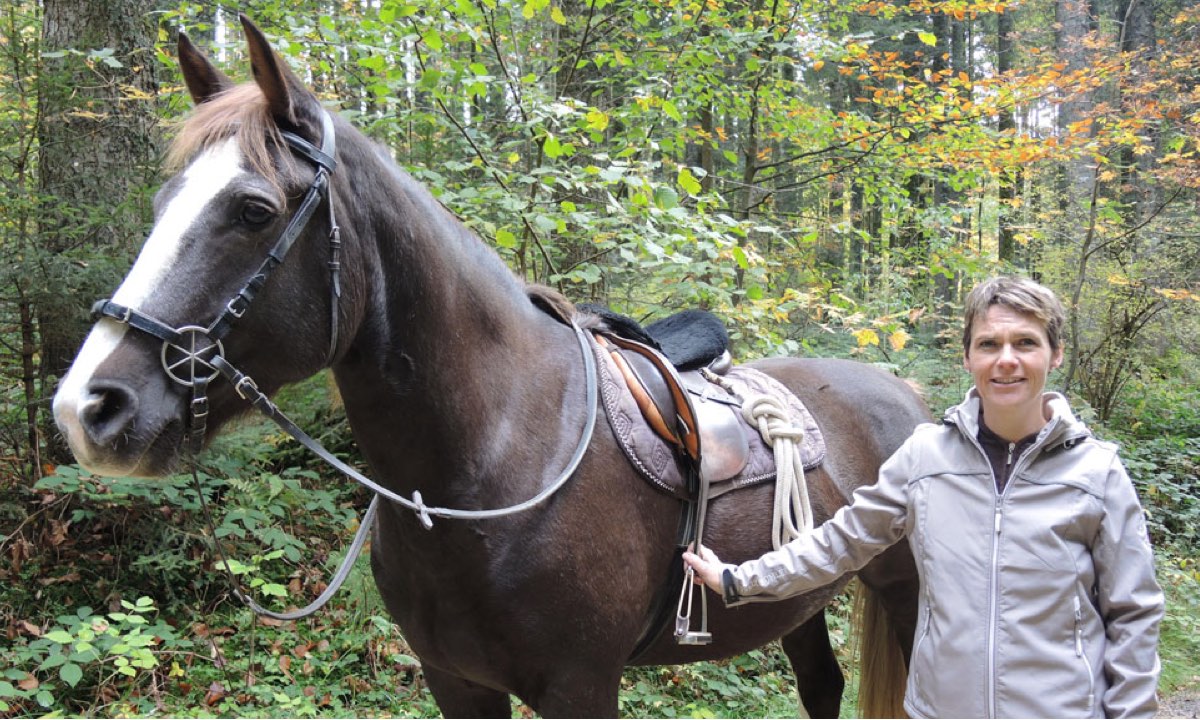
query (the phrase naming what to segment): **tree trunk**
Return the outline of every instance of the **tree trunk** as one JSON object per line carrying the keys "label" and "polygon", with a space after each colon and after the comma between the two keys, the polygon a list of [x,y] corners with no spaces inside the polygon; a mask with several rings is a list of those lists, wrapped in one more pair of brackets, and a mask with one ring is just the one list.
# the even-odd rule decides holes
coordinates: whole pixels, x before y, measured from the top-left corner
{"label": "tree trunk", "polygon": [[[999,186],[998,258],[1003,262],[1018,264],[1018,250],[1014,219],[1019,215],[1017,208],[1018,190],[1022,185],[1023,169],[1018,165],[1010,168],[1000,177]],[[999,13],[997,20],[997,70],[999,75],[1004,76],[1013,70],[1016,50],[1014,38],[1016,6],[1011,6]],[[1001,134],[1010,137],[1015,144],[1017,138],[1016,107],[1008,107],[1001,112],[998,122],[998,129]]]}
{"label": "tree trunk", "polygon": [[[1151,67],[1158,54],[1157,36],[1152,3],[1147,0],[1122,0],[1118,6],[1116,19],[1122,28],[1120,45],[1122,52],[1130,54],[1129,65],[1131,72],[1121,91],[1134,96],[1122,98],[1123,103],[1137,103],[1144,97],[1142,88],[1128,86],[1152,75]],[[1158,184],[1152,181],[1154,165],[1161,154],[1159,146],[1161,127],[1157,124],[1151,124],[1144,130],[1148,142],[1156,151],[1138,154],[1128,147],[1122,153],[1122,168],[1124,173],[1125,203],[1131,208],[1129,223],[1135,225],[1149,221],[1158,210],[1163,198]],[[1160,249],[1151,245],[1145,255],[1151,257]]]}
{"label": "tree trunk", "polygon": [[[46,252],[39,294],[32,297],[41,336],[40,374],[44,392],[50,393],[47,380],[65,373],[87,328],[86,307],[94,295],[111,291],[123,259],[141,242],[150,213],[147,189],[156,178],[159,141],[155,101],[157,91],[154,24],[150,20],[155,0],[43,0],[43,67],[39,86],[39,186],[46,203],[40,210],[40,247]],[[60,447],[52,450],[53,459],[67,460]]]}
{"label": "tree trunk", "polygon": [[[1089,62],[1087,40],[1096,25],[1092,0],[1056,0],[1056,49],[1058,58],[1065,66],[1064,75],[1086,69]],[[1094,161],[1082,153],[1077,153],[1075,157],[1065,163],[1061,170],[1062,192],[1060,196],[1064,213],[1064,228],[1078,227],[1079,221],[1087,211],[1094,174]],[[1074,91],[1065,87],[1067,94],[1058,107],[1058,128],[1060,136],[1064,138],[1079,130],[1073,130],[1076,124],[1090,117],[1094,107],[1093,91]],[[1088,133],[1094,133],[1094,123]]]}

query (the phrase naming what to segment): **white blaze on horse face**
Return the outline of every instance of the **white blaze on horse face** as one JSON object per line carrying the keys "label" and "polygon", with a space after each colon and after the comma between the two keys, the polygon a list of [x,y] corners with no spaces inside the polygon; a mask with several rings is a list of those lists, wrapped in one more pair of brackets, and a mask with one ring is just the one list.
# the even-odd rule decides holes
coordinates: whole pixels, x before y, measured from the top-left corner
{"label": "white blaze on horse face", "polygon": [[[183,173],[183,183],[169,202],[153,229],[132,269],[112,298],[115,303],[144,311],[144,304],[159,288],[181,251],[186,234],[207,206],[241,173],[241,154],[235,139],[230,139],[200,154]],[[95,325],[79,352],[67,375],[62,380],[53,402],[54,417],[80,462],[87,462],[87,436],[79,421],[80,412],[95,400],[86,389],[96,370],[118,345],[127,331],[126,325],[104,317]]]}

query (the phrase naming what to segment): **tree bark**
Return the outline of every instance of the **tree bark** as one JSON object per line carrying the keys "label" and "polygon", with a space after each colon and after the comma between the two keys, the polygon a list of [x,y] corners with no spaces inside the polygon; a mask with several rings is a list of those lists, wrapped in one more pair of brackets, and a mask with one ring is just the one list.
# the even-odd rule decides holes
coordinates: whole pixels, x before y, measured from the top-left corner
{"label": "tree bark", "polygon": [[[1092,0],[1056,0],[1056,50],[1058,58],[1065,66],[1065,74],[1084,70],[1090,62],[1086,39],[1096,26],[1096,17]],[[1065,214],[1064,228],[1077,227],[1087,210],[1094,176],[1094,161],[1080,153],[1062,166],[1062,208]],[[1067,137],[1075,124],[1091,116],[1094,106],[1093,91],[1073,91],[1067,87],[1067,94],[1058,107],[1058,128],[1060,137]],[[1090,132],[1094,132],[1094,123]]]}
{"label": "tree bark", "polygon": [[[998,252],[1000,261],[1018,265],[1018,246],[1016,240],[1015,219],[1018,215],[1017,200],[1023,177],[1023,169],[1019,166],[1014,166],[1001,176],[999,187]],[[1011,6],[999,13],[997,20],[997,72],[1003,77],[1014,69],[1016,48],[1014,38],[1016,8]],[[1001,112],[998,122],[998,129],[1001,134],[1010,137],[1015,144],[1017,132],[1016,114],[1018,109],[1010,106]]]}
{"label": "tree bark", "polygon": [[[42,391],[50,394],[49,378],[61,376],[69,366],[87,328],[86,306],[95,294],[110,292],[122,260],[141,242],[150,213],[147,189],[158,174],[159,135],[155,107],[157,79],[154,45],[156,29],[150,18],[156,0],[43,0],[43,57],[38,100],[41,113],[37,131],[39,147],[39,187],[46,204],[40,209],[39,244],[45,252],[38,294],[32,297],[40,333]],[[51,451],[53,459],[67,460],[60,447]]]}

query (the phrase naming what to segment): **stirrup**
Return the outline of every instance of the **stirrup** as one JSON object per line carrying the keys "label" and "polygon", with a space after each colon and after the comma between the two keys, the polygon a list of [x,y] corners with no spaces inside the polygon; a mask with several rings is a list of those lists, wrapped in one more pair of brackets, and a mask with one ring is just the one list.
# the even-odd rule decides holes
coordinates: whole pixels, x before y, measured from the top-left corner
{"label": "stirrup", "polygon": [[694,588],[694,570],[689,566],[685,572],[684,583],[677,609],[674,634],[677,644],[684,645],[709,645],[712,641],[712,635],[707,629],[707,594],[702,589],[701,596],[701,625],[699,631],[690,631],[691,610]]}

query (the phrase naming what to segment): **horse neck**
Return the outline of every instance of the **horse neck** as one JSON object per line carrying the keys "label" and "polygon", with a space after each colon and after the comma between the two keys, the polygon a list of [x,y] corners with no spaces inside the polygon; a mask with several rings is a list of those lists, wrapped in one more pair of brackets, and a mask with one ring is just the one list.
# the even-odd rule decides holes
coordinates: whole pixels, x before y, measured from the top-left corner
{"label": "horse neck", "polygon": [[427,477],[442,478],[434,493],[447,492],[456,478],[478,490],[479,474],[502,474],[506,468],[538,468],[555,464],[562,444],[569,452],[582,417],[582,402],[574,399],[583,374],[571,331],[532,305],[522,286],[500,259],[416,182],[372,148],[343,163],[354,199],[355,218],[343,223],[347,249],[357,244],[363,310],[353,345],[335,371],[359,445],[376,472],[386,468],[395,486],[420,488]]}

